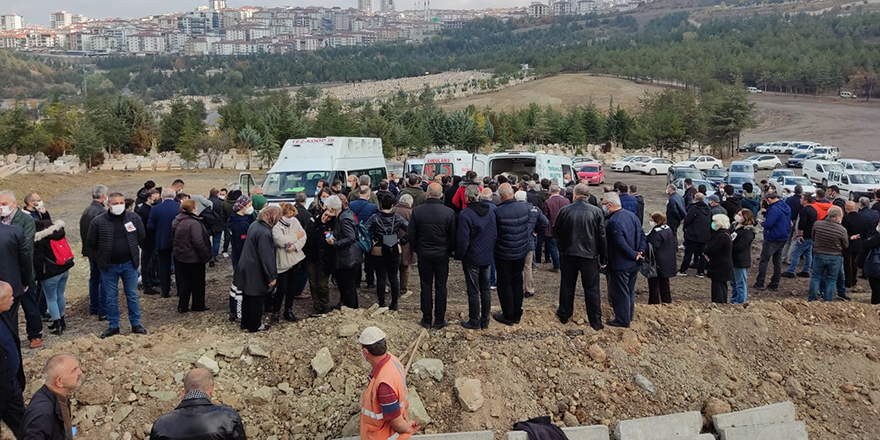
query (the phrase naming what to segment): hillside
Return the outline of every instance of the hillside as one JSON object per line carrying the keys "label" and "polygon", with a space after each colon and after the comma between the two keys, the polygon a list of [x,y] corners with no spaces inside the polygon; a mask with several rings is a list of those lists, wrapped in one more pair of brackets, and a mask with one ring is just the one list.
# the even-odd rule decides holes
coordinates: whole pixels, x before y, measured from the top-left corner
{"label": "hillside", "polygon": [[77,91],[74,85],[79,79],[77,72],[69,67],[57,66],[50,63],[29,59],[5,50],[0,50],[0,99],[23,99],[44,97],[53,92],[66,93]]}

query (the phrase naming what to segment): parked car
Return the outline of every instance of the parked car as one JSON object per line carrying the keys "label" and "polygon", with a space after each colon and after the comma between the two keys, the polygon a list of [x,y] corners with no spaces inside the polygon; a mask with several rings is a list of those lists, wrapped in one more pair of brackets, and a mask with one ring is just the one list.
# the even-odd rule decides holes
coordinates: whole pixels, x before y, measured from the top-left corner
{"label": "parked car", "polygon": [[571,158],[572,163],[577,164],[585,163],[590,162],[590,163],[594,162],[598,162],[595,158],[588,156],[575,156]]}
{"label": "parked car", "polygon": [[711,156],[694,156],[673,165],[677,167],[687,167],[696,168],[702,170],[715,169],[719,169],[723,167],[723,164],[721,160]]}
{"label": "parked car", "polygon": [[806,178],[799,176],[786,175],[784,176],[780,176],[775,179],[775,184],[780,194],[786,188],[794,194],[795,186],[800,185],[804,192],[805,193],[815,194],[816,189],[811,181]]}
{"label": "parked car", "polygon": [[755,149],[760,146],[764,145],[764,143],[760,142],[748,142],[750,143],[741,144],[738,149],[738,151],[743,152],[755,152]]}
{"label": "parked car", "polygon": [[794,176],[796,175],[794,171],[793,170],[781,169],[775,169],[770,173],[768,177],[768,181],[772,181],[782,176]]}
{"label": "parked car", "polygon": [[843,166],[845,171],[856,171],[877,174],[876,167],[870,162],[864,160],[856,159],[841,159],[837,161]]}
{"label": "parked car", "polygon": [[793,142],[789,141],[783,141],[781,142],[776,142],[770,149],[769,153],[782,154],[790,154],[797,145]]}
{"label": "parked car", "polygon": [[841,91],[839,96],[842,98],[849,99],[849,98],[856,99],[857,97],[857,95],[853,93],[846,91]]}
{"label": "parked car", "polygon": [[578,180],[582,179],[586,179],[588,184],[605,184],[605,172],[603,166],[598,163],[583,163],[575,166],[577,173]]}
{"label": "parked car", "polygon": [[765,143],[755,148],[755,152],[763,154],[769,153],[773,152],[770,150],[775,146],[776,142],[773,142],[769,143]]}
{"label": "parked car", "polygon": [[874,166],[876,170],[880,171],[880,161],[871,161],[872,165]]}
{"label": "parked car", "polygon": [[627,156],[620,160],[616,161],[611,164],[611,169],[614,171],[629,172],[637,168],[638,164],[646,161],[651,159],[651,156],[646,156],[630,155],[632,156]]}
{"label": "parked car", "polygon": [[674,182],[675,180],[682,179],[690,178],[695,181],[698,180],[705,180],[704,174],[699,170],[689,167],[679,167],[673,166],[668,169],[667,174],[667,184]]}
{"label": "parked car", "polygon": [[[707,192],[714,192],[715,186],[709,180],[693,180],[692,184],[694,188],[698,188],[701,185],[705,185],[707,188]],[[680,195],[684,196],[685,188],[685,179],[678,179],[673,182],[673,184],[676,188],[676,192]]]}
{"label": "parked car", "polygon": [[843,166],[836,162],[815,158],[811,158],[804,161],[802,172],[804,177],[815,183],[821,184],[823,187],[827,187],[828,183],[828,173],[832,171],[838,171],[843,172]]}
{"label": "parked car", "polygon": [[827,182],[828,185],[836,185],[839,187],[841,196],[856,201],[863,197],[873,198],[875,191],[880,189],[880,176],[873,173],[867,173],[852,171],[832,171],[828,173]]}
{"label": "parked car", "polygon": [[755,171],[762,169],[771,169],[782,168],[782,164],[780,160],[777,156],[773,155],[757,155],[749,157],[745,161],[751,162]]}
{"label": "parked car", "polygon": [[747,90],[750,93],[755,93],[759,94],[764,92],[762,90],[755,87],[748,87]]}
{"label": "parked car", "polygon": [[641,163],[638,169],[642,174],[647,174],[651,175],[664,174],[668,173],[669,168],[673,166],[673,162],[671,160],[663,158],[653,158],[649,160]]}
{"label": "parked car", "polygon": [[817,159],[833,161],[840,159],[840,153],[838,147],[828,146],[820,146],[813,149],[813,154]]}
{"label": "parked car", "polygon": [[820,146],[820,144],[813,142],[796,142],[796,145],[794,149],[791,154],[812,153],[814,148]]}
{"label": "parked car", "polygon": [[747,177],[754,180],[755,174],[755,169],[753,163],[746,161],[735,161],[731,163],[728,171],[730,176],[734,176]]}
{"label": "parked car", "polygon": [[799,153],[790,157],[786,162],[786,166],[790,168],[802,168],[804,161],[809,158],[812,157],[812,153]]}
{"label": "parked car", "polygon": [[723,169],[710,169],[705,172],[706,179],[713,183],[716,187],[718,184],[723,182],[725,178],[729,175],[728,171]]}
{"label": "parked car", "polygon": [[723,182],[728,186],[732,186],[736,195],[742,195],[743,189],[743,185],[748,182],[752,183],[754,191],[760,196],[762,191],[760,185],[755,182],[754,179],[745,176],[739,175],[731,175]]}

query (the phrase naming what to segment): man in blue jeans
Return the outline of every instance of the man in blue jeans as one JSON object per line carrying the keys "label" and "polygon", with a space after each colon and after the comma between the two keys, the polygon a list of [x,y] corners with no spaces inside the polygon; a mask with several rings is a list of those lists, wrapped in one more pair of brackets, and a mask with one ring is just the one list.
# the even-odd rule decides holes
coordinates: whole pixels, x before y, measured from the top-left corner
{"label": "man in blue jeans", "polygon": [[803,194],[800,201],[802,207],[798,214],[795,231],[796,235],[795,239],[795,243],[792,249],[791,260],[788,270],[782,276],[786,278],[795,278],[795,273],[802,255],[804,258],[804,265],[802,270],[796,274],[799,277],[805,278],[810,276],[810,270],[812,266],[813,254],[813,227],[817,220],[818,212],[812,205],[814,199],[811,194]]}
{"label": "man in blue jeans", "polygon": [[849,239],[846,229],[840,224],[843,217],[843,212],[838,206],[834,206],[829,209],[827,216],[823,220],[816,222],[813,228],[814,251],[813,262],[813,269],[808,297],[808,301],[814,301],[818,299],[818,293],[821,286],[823,293],[823,300],[829,302],[833,300],[835,287],[843,264],[843,252],[848,247]]}
{"label": "man in blue jeans", "polygon": [[139,243],[145,239],[146,233],[142,220],[137,214],[125,210],[125,196],[119,192],[108,195],[109,205],[108,211],[98,216],[92,221],[88,231],[88,246],[95,251],[94,257],[100,269],[109,322],[108,329],[99,337],[106,338],[119,334],[119,301],[118,282],[122,278],[132,333],[147,334],[146,330],[140,325],[139,299],[137,293],[137,288],[139,257]]}
{"label": "man in blue jeans", "polygon": [[90,271],[89,282],[89,315],[97,315],[99,320],[106,319],[107,314],[105,308],[104,293],[101,287],[101,282],[100,269],[97,264],[96,257],[96,250],[89,247],[88,242],[88,232],[92,220],[106,211],[104,204],[109,189],[103,185],[98,185],[93,188],[91,193],[92,201],[90,204],[83,212],[80,219],[80,234],[82,246],[82,254],[88,259]]}

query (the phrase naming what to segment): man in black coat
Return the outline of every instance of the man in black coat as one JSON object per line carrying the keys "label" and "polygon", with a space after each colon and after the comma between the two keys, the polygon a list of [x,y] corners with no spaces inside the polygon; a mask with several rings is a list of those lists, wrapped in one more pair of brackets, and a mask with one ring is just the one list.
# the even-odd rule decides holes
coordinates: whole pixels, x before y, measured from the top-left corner
{"label": "man in black coat", "polygon": [[105,185],[97,185],[91,190],[92,201],[88,207],[82,213],[79,226],[82,248],[82,254],[88,259],[90,272],[89,281],[89,315],[97,315],[99,320],[106,319],[107,315],[103,289],[101,285],[101,276],[100,269],[97,263],[97,259],[92,257],[96,254],[96,250],[89,247],[87,238],[90,225],[93,219],[107,211],[104,205],[107,197],[108,189]]}
{"label": "man in black coat", "polygon": [[455,211],[442,203],[441,198],[443,194],[441,185],[433,183],[428,186],[426,202],[414,209],[407,230],[407,240],[419,259],[418,264],[420,283],[420,299],[422,315],[421,326],[426,327],[442,328],[446,326],[447,282],[449,271],[449,259],[455,250],[456,244],[456,216]]}
{"label": "man in black coat", "polygon": [[199,367],[189,372],[184,379],[184,394],[183,399],[175,410],[162,416],[153,424],[150,435],[150,440],[183,440],[208,438],[216,440],[244,440],[246,436],[242,421],[238,413],[230,407],[212,404],[211,400],[214,389],[214,380],[210,371]]}
{"label": "man in black coat", "polygon": [[[141,244],[141,272],[144,294],[149,295],[155,295],[161,293],[154,288],[159,286],[158,275],[155,264],[156,255],[155,240],[155,234],[150,231],[146,231],[145,239]],[[145,226],[148,221],[152,207],[160,202],[160,196],[158,191],[154,189],[150,189],[144,194],[145,198],[143,203],[135,209],[135,213],[140,217]]]}
{"label": "man in black coat", "polygon": [[43,371],[46,382],[33,396],[26,411],[21,428],[21,437],[25,439],[54,440],[66,440],[72,438],[72,417],[69,398],[69,394],[81,384],[83,374],[78,362],[74,357],[64,354],[53,355],[48,359]]}
{"label": "man in black coat", "polygon": [[[12,430],[14,434],[18,432],[25,413],[22,392],[25,382],[18,332],[18,320],[17,309],[11,314],[14,300],[14,288],[8,282],[0,281],[0,419]],[[10,226],[0,225],[0,231],[6,228],[11,228]],[[2,236],[5,232],[0,232],[0,243],[2,243]],[[3,271],[4,277],[9,272]]]}
{"label": "man in black coat", "polygon": [[225,224],[220,221],[222,210],[223,200],[219,199],[220,190],[216,188],[212,188],[209,193],[209,197],[208,199],[211,203],[211,211],[217,215],[217,222],[212,225],[209,230],[212,241],[212,259],[209,263],[209,267],[214,267],[219,254]]}
{"label": "man in black coat", "polygon": [[698,259],[697,268],[697,278],[704,278],[705,266],[706,262],[703,256],[703,250],[711,235],[711,215],[709,206],[704,203],[704,193],[696,193],[694,197],[694,201],[687,210],[687,215],[684,220],[683,224],[684,228],[685,248],[684,258],[679,270],[678,276],[687,276],[687,271],[693,258]]}

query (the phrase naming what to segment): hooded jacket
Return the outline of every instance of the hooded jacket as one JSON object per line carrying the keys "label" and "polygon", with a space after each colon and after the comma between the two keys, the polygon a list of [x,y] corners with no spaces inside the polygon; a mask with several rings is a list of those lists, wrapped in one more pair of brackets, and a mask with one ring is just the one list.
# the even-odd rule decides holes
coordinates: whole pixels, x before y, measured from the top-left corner
{"label": "hooded jacket", "polygon": [[657,267],[657,274],[659,278],[671,278],[675,276],[677,268],[676,265],[677,240],[671,229],[668,225],[660,225],[651,230],[647,237],[647,242],[651,244],[653,248]]}
{"label": "hooded jacket", "polygon": [[732,223],[736,215],[742,208],[740,200],[735,196],[729,196],[720,204],[725,210],[727,215]]}
{"label": "hooded jacket", "polygon": [[466,263],[479,266],[491,265],[494,260],[494,248],[497,235],[496,212],[498,208],[484,201],[471,204],[459,214],[457,235],[456,258],[460,259]]}
{"label": "hooded jacket", "polygon": [[473,180],[462,180],[453,198],[452,202],[455,207],[461,210],[467,209],[467,200],[465,196],[465,190],[467,186],[472,185],[477,185],[482,191],[482,186],[478,183]]}
{"label": "hooded jacket", "polygon": [[60,240],[66,238],[65,223],[61,220],[57,220],[50,226],[40,231],[35,234],[34,255],[34,265],[36,280],[41,281],[56,276],[65,272],[74,266],[73,258],[63,265],[58,265],[51,244],[52,240]]}
{"label": "hooded jacket", "polygon": [[710,224],[711,226],[711,216],[709,207],[704,203],[693,203],[690,207],[683,223],[685,229],[684,236],[685,240],[700,243],[707,243],[711,234]]}
{"label": "hooded jacket", "polygon": [[811,205],[816,209],[817,213],[817,220],[822,220],[826,217],[829,210],[833,205],[826,199],[821,200],[817,200]]}
{"label": "hooded jacket", "polygon": [[230,239],[233,250],[233,255],[240,256],[250,226],[254,221],[254,217],[251,215],[241,215],[234,211],[229,217],[227,224],[230,232]]}
{"label": "hooded jacket", "polygon": [[742,208],[749,209],[753,214],[757,219],[758,212],[760,208],[760,201],[758,197],[757,193],[753,192],[749,193],[743,192],[741,200],[740,198]]}
{"label": "hooded jacket", "polygon": [[349,269],[364,263],[364,256],[357,244],[357,221],[354,215],[350,209],[344,209],[338,216],[333,233],[334,237],[333,247],[335,255],[335,269]]}
{"label": "hooded jacket", "polygon": [[764,241],[775,242],[787,242],[790,230],[790,207],[779,199],[777,202],[770,205],[766,212],[764,222],[762,222]]}

